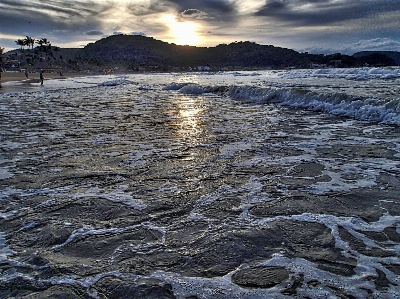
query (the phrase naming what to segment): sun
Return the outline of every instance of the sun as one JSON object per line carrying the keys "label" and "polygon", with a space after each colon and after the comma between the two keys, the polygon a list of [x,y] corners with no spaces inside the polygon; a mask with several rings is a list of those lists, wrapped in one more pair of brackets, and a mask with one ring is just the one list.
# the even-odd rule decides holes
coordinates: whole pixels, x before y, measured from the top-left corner
{"label": "sun", "polygon": [[197,33],[199,25],[193,22],[185,21],[187,22],[181,22],[177,21],[173,15],[168,15],[163,18],[170,30],[170,34],[171,34],[173,38],[175,43],[181,45],[196,45],[200,42],[200,38]]}

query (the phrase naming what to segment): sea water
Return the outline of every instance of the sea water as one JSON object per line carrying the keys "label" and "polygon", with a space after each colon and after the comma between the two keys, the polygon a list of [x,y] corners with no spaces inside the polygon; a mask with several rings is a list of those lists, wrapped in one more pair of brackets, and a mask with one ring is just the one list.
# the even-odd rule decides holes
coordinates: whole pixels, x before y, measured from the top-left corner
{"label": "sea water", "polygon": [[138,294],[138,289],[157,290],[166,298],[285,298],[398,298],[400,291],[400,68],[361,68],[276,71],[199,73],[139,74],[84,77],[45,81],[44,88],[34,83],[27,88],[15,82],[3,83],[0,96],[0,293],[3,297],[33,294],[40,298],[57,294],[79,294],[78,298],[108,298],[120,287],[126,294]]}

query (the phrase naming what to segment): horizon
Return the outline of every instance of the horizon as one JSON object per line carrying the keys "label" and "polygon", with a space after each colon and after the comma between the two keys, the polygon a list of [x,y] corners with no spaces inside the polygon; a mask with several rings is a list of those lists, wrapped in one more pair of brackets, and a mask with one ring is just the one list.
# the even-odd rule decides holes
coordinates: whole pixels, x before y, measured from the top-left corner
{"label": "horizon", "polygon": [[[171,45],[174,44],[180,46],[186,46],[202,48],[211,48],[216,47],[220,45],[228,45],[238,43],[247,43],[245,42],[254,43],[263,46],[267,45],[258,43],[250,40],[237,41],[229,43],[221,43],[214,46],[205,46],[187,45],[182,45],[171,42],[164,41],[160,39],[154,38],[156,37],[147,36],[140,34],[124,34],[121,33],[102,37],[95,41],[89,43],[81,47],[60,47],[51,43],[51,47],[57,47],[61,49],[82,49],[90,44],[93,44],[103,39],[106,39],[112,37],[121,35],[126,36],[140,36],[151,39],[157,40]],[[336,52],[328,53],[314,53],[300,52],[298,51],[296,52],[303,53],[319,55],[328,55],[339,54],[352,56],[353,55],[360,52],[400,52],[400,51],[382,50],[366,50],[368,49],[348,54]],[[15,51],[20,51],[22,48],[13,48],[8,50],[4,50],[4,53]],[[28,48],[24,48],[21,50],[27,51],[31,51],[33,50],[26,45],[24,46]],[[271,46],[278,48],[284,48],[286,47],[281,47],[273,45],[269,45],[267,46]],[[40,47],[36,42],[34,49]],[[30,37],[35,39],[35,41],[40,41],[34,37]],[[293,49],[285,48],[291,50],[297,50]]]}
{"label": "horizon", "polygon": [[244,0],[206,0],[202,1],[164,0],[122,0],[118,1],[94,0],[77,0],[67,4],[52,0],[45,3],[38,0],[9,0],[0,3],[0,45],[7,51],[17,48],[15,41],[26,36],[38,38],[46,38],[61,48],[82,48],[86,45],[102,38],[116,34],[137,34],[147,36],[170,43],[203,47],[214,47],[221,43],[229,44],[238,41],[250,41],[260,44],[292,49],[299,52],[308,52],[312,54],[322,54],[337,53],[348,54],[363,51],[400,51],[400,22],[398,16],[400,12],[400,2],[389,0],[369,0],[358,2],[351,0],[326,0],[322,1],[308,0],[295,1],[283,0],[256,0],[249,3]]}

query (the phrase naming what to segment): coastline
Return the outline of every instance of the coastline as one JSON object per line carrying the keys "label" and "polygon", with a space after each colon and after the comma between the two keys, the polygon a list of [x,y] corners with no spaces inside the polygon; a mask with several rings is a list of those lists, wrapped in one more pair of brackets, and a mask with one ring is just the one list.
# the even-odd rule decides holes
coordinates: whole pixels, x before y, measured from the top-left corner
{"label": "coastline", "polygon": [[[2,72],[1,75],[1,83],[15,82],[32,83],[37,83],[41,82],[39,77],[40,73],[29,73],[27,79],[26,77],[24,73],[25,72]],[[45,80],[48,79],[65,79],[69,77],[74,77],[85,76],[88,74],[76,72],[67,72],[62,75],[64,76],[60,76],[60,74],[56,73],[46,73],[45,71],[44,76]]]}
{"label": "coastline", "polygon": [[17,92],[25,92],[36,91],[41,88],[46,87],[46,80],[65,80],[69,78],[78,77],[83,77],[95,74],[93,74],[78,72],[65,72],[62,77],[59,73],[44,73],[44,86],[40,86],[40,73],[29,73],[27,79],[24,72],[1,72],[0,89],[0,94],[4,93]]}

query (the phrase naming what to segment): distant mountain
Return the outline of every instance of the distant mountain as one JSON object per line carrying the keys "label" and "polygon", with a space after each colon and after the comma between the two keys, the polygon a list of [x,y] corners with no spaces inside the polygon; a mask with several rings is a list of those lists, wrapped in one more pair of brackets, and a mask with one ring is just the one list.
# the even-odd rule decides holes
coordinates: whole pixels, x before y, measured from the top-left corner
{"label": "distant mountain", "polygon": [[400,65],[400,52],[394,51],[361,51],[363,52],[358,52],[353,55],[354,57],[359,58],[365,57],[375,53],[382,55],[384,55],[392,59],[393,59],[396,64],[396,65]]}
{"label": "distant mountain", "polygon": [[262,68],[279,68],[294,67],[298,68],[321,67],[357,67],[366,65],[375,66],[381,66],[400,65],[398,52],[361,52],[351,56],[339,54],[319,55],[304,53],[300,53],[290,49],[275,47],[271,45],[260,45],[253,42],[237,42],[229,44],[222,44],[212,47],[182,46],[168,43],[145,36],[119,35],[114,35],[87,45],[83,50],[80,57],[88,66],[105,67],[113,67],[118,66],[130,70],[146,69],[169,70],[176,68],[184,69],[206,66],[212,69],[235,68],[241,69]]}
{"label": "distant mountain", "polygon": [[279,68],[291,66],[307,66],[311,61],[304,59],[304,55],[293,50],[271,46],[260,45],[250,42],[243,42],[233,43],[228,45],[222,44],[215,47],[205,47],[183,46],[168,43],[148,37],[141,36],[117,35],[105,38],[86,46],[83,50],[81,57],[88,63],[100,66],[105,65],[122,65],[134,69],[139,67],[152,65],[160,68],[210,66],[219,68],[224,67],[270,67]]}
{"label": "distant mountain", "polygon": [[385,66],[400,65],[400,52],[388,51],[369,51],[359,52],[351,56],[338,53],[328,55],[318,54],[300,53],[293,50],[269,45],[260,45],[249,41],[218,45],[214,47],[207,47],[183,46],[165,42],[149,37],[137,35],[113,35],[89,44],[82,49],[50,47],[24,50],[20,49],[7,52],[3,58],[2,66],[6,69],[8,65],[14,65],[16,60],[20,68],[26,68],[35,69],[48,68],[79,71],[88,70],[96,72],[102,72],[106,69],[118,69],[122,71],[137,71],[141,70],[154,71],[185,71],[190,69],[213,70],[235,69],[239,70],[264,69],[268,68],[279,69],[291,67],[296,68],[348,67],[375,66]]}

